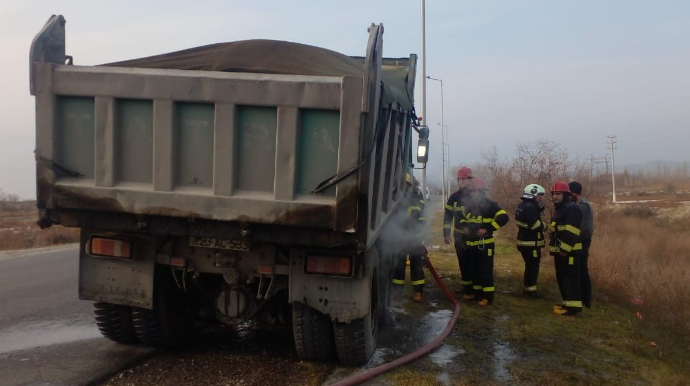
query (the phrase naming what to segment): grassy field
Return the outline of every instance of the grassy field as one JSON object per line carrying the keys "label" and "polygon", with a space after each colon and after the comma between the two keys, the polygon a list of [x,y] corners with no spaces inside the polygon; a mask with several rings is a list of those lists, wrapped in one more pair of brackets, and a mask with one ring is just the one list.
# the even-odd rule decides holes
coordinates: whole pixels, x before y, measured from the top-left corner
{"label": "grassy field", "polygon": [[[687,296],[688,285],[683,281],[690,263],[670,247],[664,249],[665,258],[645,259],[647,249],[658,245],[641,238],[635,229],[645,229],[633,218],[612,210],[598,214],[596,242],[591,252],[594,299],[592,308],[573,318],[553,315],[551,306],[561,301],[555,279],[553,260],[549,257],[543,257],[539,283],[545,299],[531,299],[523,296],[521,287],[524,264],[514,245],[514,223],[509,223],[499,236],[495,261],[496,297],[494,304],[483,310],[473,302],[463,302],[459,319],[452,334],[444,343],[460,349],[463,354],[456,357],[455,362],[442,369],[425,359],[385,375],[387,382],[393,385],[613,385],[690,385],[688,335],[681,322],[688,319],[676,317],[672,304],[686,312],[690,307],[682,303]],[[453,246],[442,244],[440,219],[432,224],[432,244],[441,245],[429,255],[435,267],[451,290],[461,287]],[[443,295],[434,284],[429,284],[425,301],[448,305]],[[621,240],[613,244],[603,241],[614,233]],[[680,248],[688,241],[675,236]],[[629,300],[636,297],[645,299],[642,304]],[[448,377],[439,379],[439,370],[448,373]],[[659,302],[664,292],[670,302]],[[410,309],[426,307],[409,303]],[[646,280],[645,286],[634,285]],[[622,221],[626,226],[614,226]],[[434,280],[427,274],[428,283]]]}
{"label": "grassy field", "polygon": [[38,214],[35,201],[12,202],[2,201],[0,204],[0,250],[13,250],[64,244],[77,242],[79,239],[79,233],[78,229],[72,228],[65,228],[61,226],[53,226],[47,229],[41,230],[36,223],[38,219]]}

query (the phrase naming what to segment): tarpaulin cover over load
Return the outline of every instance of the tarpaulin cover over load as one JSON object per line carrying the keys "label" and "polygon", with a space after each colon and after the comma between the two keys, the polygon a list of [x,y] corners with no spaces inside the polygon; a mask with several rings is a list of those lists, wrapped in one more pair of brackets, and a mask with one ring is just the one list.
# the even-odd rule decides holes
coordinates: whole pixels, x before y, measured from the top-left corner
{"label": "tarpaulin cover over load", "polygon": [[[160,55],[106,64],[106,66],[144,68],[256,73],[315,76],[364,76],[364,68],[362,59],[354,58],[323,48],[291,42],[268,40],[248,40],[242,41],[213,44]],[[397,60],[397,66],[382,66],[384,89],[382,97],[383,107],[397,102],[404,111],[411,111],[413,98],[411,91],[407,89],[408,59]]]}

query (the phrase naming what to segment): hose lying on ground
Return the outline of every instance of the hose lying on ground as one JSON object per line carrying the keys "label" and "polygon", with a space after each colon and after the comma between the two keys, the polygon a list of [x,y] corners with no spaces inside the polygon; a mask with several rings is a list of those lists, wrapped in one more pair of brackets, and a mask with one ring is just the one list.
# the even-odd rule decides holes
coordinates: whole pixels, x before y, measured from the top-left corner
{"label": "hose lying on ground", "polygon": [[332,384],[329,386],[351,386],[356,385],[373,378],[385,372],[412,361],[428,353],[440,345],[443,340],[449,335],[453,328],[459,314],[460,307],[458,302],[455,298],[445,286],[434,268],[428,256],[428,252],[425,247],[423,254],[426,260],[427,267],[438,284],[449,300],[454,306],[453,314],[448,324],[441,334],[432,341],[415,351],[393,361],[367,370]]}

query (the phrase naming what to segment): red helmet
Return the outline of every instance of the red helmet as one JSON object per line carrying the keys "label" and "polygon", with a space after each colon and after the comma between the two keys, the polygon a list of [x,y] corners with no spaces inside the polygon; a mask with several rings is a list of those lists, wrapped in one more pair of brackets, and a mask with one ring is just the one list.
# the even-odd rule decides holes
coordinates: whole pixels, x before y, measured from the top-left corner
{"label": "red helmet", "polygon": [[463,167],[458,170],[457,177],[458,179],[463,178],[473,178],[472,171],[469,167]]}
{"label": "red helmet", "polygon": [[571,193],[569,187],[568,183],[562,181],[558,181],[553,184],[551,188],[551,192]]}
{"label": "red helmet", "polygon": [[469,190],[476,191],[486,190],[486,185],[485,181],[481,178],[472,178],[469,183],[468,188]]}

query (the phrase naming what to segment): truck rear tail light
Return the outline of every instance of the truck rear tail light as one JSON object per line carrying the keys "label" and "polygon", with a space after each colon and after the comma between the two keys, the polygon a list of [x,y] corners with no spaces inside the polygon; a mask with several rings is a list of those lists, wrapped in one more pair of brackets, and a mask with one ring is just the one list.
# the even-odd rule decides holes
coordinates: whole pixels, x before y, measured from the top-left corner
{"label": "truck rear tail light", "polygon": [[112,257],[128,259],[132,259],[133,243],[129,241],[114,239],[97,237],[93,237],[90,242],[89,254],[95,256]]}
{"label": "truck rear tail light", "polygon": [[352,276],[352,258],[349,256],[316,256],[312,255],[307,257],[306,270],[307,273],[343,276]]}

